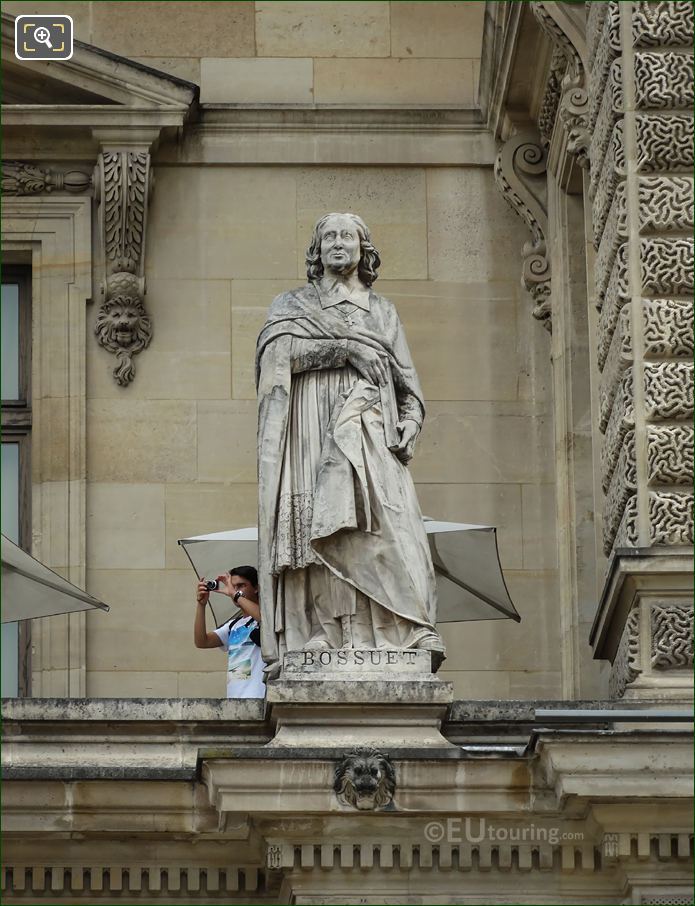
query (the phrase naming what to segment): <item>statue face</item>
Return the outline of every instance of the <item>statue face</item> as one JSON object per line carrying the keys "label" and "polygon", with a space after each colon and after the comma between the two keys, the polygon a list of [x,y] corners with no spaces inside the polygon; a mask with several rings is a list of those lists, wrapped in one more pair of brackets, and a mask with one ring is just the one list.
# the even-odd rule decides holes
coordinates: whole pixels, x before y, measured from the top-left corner
{"label": "statue face", "polygon": [[359,263],[361,252],[360,238],[355,223],[349,218],[342,215],[337,215],[328,219],[324,225],[321,237],[321,260],[325,272],[345,275],[353,272]]}

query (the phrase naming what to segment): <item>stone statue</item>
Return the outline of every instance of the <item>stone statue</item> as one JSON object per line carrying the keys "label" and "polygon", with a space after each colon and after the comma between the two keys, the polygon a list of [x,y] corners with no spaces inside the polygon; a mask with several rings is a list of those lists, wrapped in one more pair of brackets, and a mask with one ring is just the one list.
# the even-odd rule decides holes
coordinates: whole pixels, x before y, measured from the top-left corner
{"label": "stone statue", "polygon": [[381,262],[364,221],[354,214],[331,213],[317,221],[307,255],[308,284],[275,298],[257,342],[256,374],[259,402],[259,567],[263,655],[270,677],[278,676],[285,651],[351,648],[405,648],[430,650],[435,671],[444,656],[443,642],[435,629],[436,609],[435,577],[419,505],[407,466],[424,418],[423,397],[398,315],[392,303],[371,290]]}

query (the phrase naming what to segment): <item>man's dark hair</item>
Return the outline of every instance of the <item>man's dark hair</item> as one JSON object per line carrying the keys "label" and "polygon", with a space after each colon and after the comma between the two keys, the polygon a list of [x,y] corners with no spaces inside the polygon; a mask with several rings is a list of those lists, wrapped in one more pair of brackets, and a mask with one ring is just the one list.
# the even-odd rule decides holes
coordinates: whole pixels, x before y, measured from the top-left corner
{"label": "man's dark hair", "polygon": [[247,565],[245,566],[240,566],[234,567],[229,570],[230,576],[238,575],[247,580],[252,584],[254,588],[258,588],[258,574],[256,568]]}

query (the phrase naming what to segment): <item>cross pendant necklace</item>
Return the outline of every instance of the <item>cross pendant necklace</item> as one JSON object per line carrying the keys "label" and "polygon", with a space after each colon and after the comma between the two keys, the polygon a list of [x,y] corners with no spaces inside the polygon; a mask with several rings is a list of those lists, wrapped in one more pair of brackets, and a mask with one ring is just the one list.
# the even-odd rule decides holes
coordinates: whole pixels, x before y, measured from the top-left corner
{"label": "cross pendant necklace", "polygon": [[337,307],[340,314],[344,319],[349,327],[351,328],[355,326],[355,322],[352,317],[352,315],[356,310],[358,306],[356,306],[351,304],[349,309],[343,307],[344,303],[340,303]]}

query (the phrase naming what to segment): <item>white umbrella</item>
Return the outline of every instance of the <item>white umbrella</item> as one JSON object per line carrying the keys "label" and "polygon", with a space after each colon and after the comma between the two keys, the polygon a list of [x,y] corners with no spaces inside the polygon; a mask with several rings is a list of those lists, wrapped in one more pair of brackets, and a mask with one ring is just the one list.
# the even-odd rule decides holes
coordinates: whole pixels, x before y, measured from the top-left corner
{"label": "white umbrella", "polygon": [[32,557],[12,542],[3,534],[1,538],[2,584],[2,623],[92,609],[109,610],[108,606],[89,595]]}
{"label": "white umbrella", "polygon": [[[186,539],[179,539],[178,544],[183,548],[199,578],[213,579],[235,567],[246,565],[255,566],[257,562],[258,532],[256,526],[252,527],[197,536]],[[220,592],[213,592],[215,598],[210,600],[210,607],[217,626],[221,626],[240,611],[229,597]]]}
{"label": "white umbrella", "polygon": [[495,527],[490,526],[437,521],[426,517],[424,521],[437,580],[437,622],[453,622],[510,618],[520,623],[521,618],[515,608],[508,591],[500,564]]}
{"label": "white umbrella", "polygon": [[[437,578],[438,614],[437,622],[452,622],[509,618],[519,622],[520,618],[510,598],[500,565],[495,528],[490,526],[436,521],[425,517],[424,521]],[[257,527],[240,529],[197,536],[178,540],[199,577],[213,578],[235,566],[255,565],[257,561]],[[220,625],[230,619],[238,610],[228,597],[219,592],[212,607],[214,620]]]}

